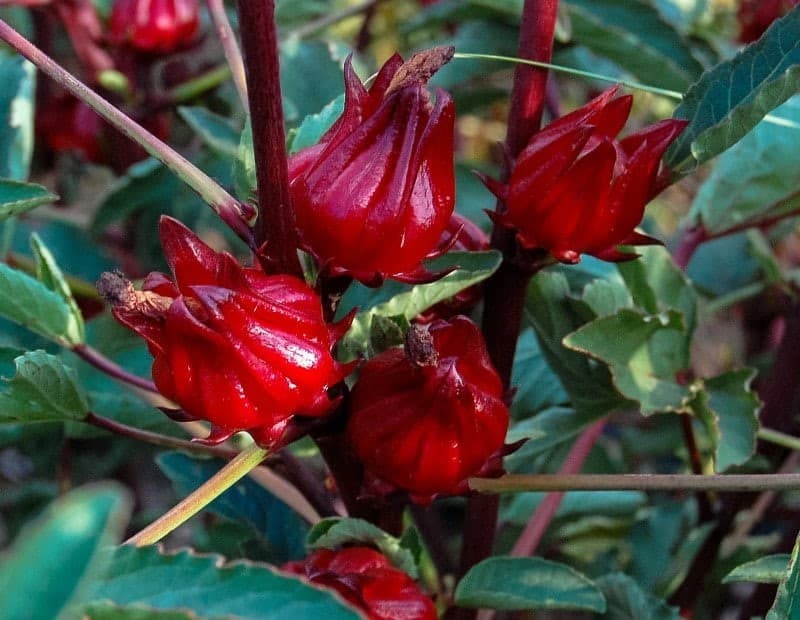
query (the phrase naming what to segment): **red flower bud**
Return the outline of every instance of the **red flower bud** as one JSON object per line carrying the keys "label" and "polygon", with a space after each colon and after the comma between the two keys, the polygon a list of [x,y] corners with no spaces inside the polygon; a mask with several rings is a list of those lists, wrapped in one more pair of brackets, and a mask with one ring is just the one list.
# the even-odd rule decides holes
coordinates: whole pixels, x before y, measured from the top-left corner
{"label": "red flower bud", "polygon": [[291,562],[283,566],[282,570],[304,577],[314,584],[333,589],[352,605],[366,613],[368,620],[436,620],[436,612],[432,600],[423,593],[407,574],[393,567],[385,556],[369,548],[363,547],[351,547],[336,551],[321,548],[303,561]]}
{"label": "red flower bud", "polygon": [[46,102],[37,112],[36,123],[37,131],[49,148],[55,151],[76,151],[87,161],[97,163],[102,161],[103,149],[99,137],[103,130],[103,121],[90,107],[70,95],[60,95]]}
{"label": "red flower bud", "polygon": [[457,493],[464,490],[466,479],[485,470],[492,456],[503,446],[509,421],[508,409],[503,401],[503,384],[491,364],[480,332],[475,324],[461,315],[450,322],[437,321],[426,327],[412,325],[405,350],[390,349],[366,363],[352,392],[351,413],[347,433],[354,450],[369,473],[421,499],[439,493]]}
{"label": "red flower bud", "polygon": [[[489,249],[490,245],[489,239],[482,229],[467,218],[455,212],[451,218],[445,231],[441,237],[436,249],[444,251],[452,250],[461,251],[484,251]],[[472,309],[480,300],[482,295],[482,289],[481,285],[475,285],[460,292],[448,299],[435,305],[416,318],[417,322],[428,323],[437,319],[447,319],[459,314],[465,313]]]}
{"label": "red flower bud", "polygon": [[209,441],[220,441],[236,431],[247,430],[259,444],[272,447],[281,440],[292,415],[323,416],[332,408],[327,389],[341,381],[350,370],[334,360],[330,351],[346,325],[329,326],[324,323],[320,298],[302,281],[289,275],[267,275],[259,269],[241,267],[230,254],[215,252],[176,219],[161,217],[160,232],[165,257],[174,275],[174,283],[161,273],[151,273],[144,282],[142,293],[126,289],[111,292],[115,318],[144,337],[154,358],[153,379],[160,392],[180,405],[188,416],[209,421],[215,426]]}
{"label": "red flower bud", "polygon": [[199,5],[197,0],[116,0],[112,9],[109,26],[111,41],[119,46],[127,44],[141,51],[157,53],[170,53],[192,42],[196,35],[199,27]]}
{"label": "red flower bud", "polygon": [[738,12],[738,19],[740,27],[739,39],[740,43],[749,43],[758,39],[774,21],[787,13],[800,2],[800,0],[741,0]]}
{"label": "red flower bud", "polygon": [[615,261],[633,258],[632,254],[622,254],[615,247],[620,244],[653,243],[658,241],[633,231],[643,217],[645,205],[656,193],[660,159],[667,148],[686,126],[687,121],[670,119],[653,124],[621,140],[615,139],[628,117],[632,103],[632,96],[615,97],[619,87],[613,87],[579,109],[555,121],[533,136],[513,165],[507,186],[485,178],[488,187],[505,202],[508,211],[496,217],[501,223],[518,229],[517,239],[524,247],[548,250],[559,262],[576,263],[584,252],[605,260]]}
{"label": "red flower bud", "polygon": [[452,56],[452,50],[437,49],[417,55],[404,64],[396,54],[383,67],[368,92],[356,75],[348,58],[345,67],[345,105],[343,114],[317,145],[297,153],[290,161],[291,190],[297,228],[302,245],[332,274],[347,273],[367,284],[379,284],[383,277],[419,281],[430,275],[421,267],[421,261],[433,252],[454,208],[454,105],[449,95],[439,89],[433,104],[424,85],[434,71]]}

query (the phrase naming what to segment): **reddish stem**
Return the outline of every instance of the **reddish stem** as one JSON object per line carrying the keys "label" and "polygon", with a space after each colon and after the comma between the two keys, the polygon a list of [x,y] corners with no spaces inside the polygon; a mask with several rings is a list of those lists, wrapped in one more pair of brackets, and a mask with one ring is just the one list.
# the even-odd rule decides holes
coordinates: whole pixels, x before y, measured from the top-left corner
{"label": "reddish stem", "polygon": [[254,232],[258,246],[265,245],[266,257],[282,272],[302,276],[302,271],[296,252],[297,244],[290,198],[281,90],[278,42],[274,16],[274,0],[239,0],[238,5],[240,27],[248,88],[250,119],[252,127],[259,201],[259,212]]}
{"label": "reddish stem", "polygon": [[709,236],[704,227],[701,225],[686,230],[682,236],[678,246],[673,253],[673,258],[675,262],[684,272],[698,247],[704,242],[708,240]]}
{"label": "reddish stem", "polygon": [[136,387],[155,393],[159,393],[154,383],[150,380],[140,377],[129,372],[106,357],[100,352],[86,344],[80,344],[75,346],[71,349],[77,356],[93,366],[111,377],[129,384]]}
{"label": "reddish stem", "polygon": [[[564,492],[554,492],[547,494],[530,519],[522,533],[512,548],[511,555],[517,557],[524,557],[533,555],[557,511],[564,497]],[[605,420],[603,419],[588,427],[580,436],[571,448],[564,462],[559,470],[559,474],[575,474],[580,473],[584,463],[605,426]]]}

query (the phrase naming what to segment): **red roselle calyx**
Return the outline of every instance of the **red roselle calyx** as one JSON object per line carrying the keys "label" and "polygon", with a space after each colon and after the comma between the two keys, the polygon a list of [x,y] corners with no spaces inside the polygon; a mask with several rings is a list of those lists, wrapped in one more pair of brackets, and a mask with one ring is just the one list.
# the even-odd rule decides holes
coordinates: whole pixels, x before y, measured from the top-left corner
{"label": "red roselle calyx", "polygon": [[348,438],[369,474],[398,488],[410,492],[416,500],[425,501],[435,494],[461,493],[465,490],[467,477],[488,473],[496,464],[493,458],[502,449],[509,421],[509,412],[503,400],[502,382],[491,364],[479,328],[466,317],[458,316],[450,322],[437,321],[425,327],[415,325],[409,332],[409,341],[405,349],[390,349],[366,363],[352,392],[351,415],[347,429]]}
{"label": "red roselle calyx", "polygon": [[268,275],[259,269],[242,267],[230,254],[215,252],[176,219],[161,217],[160,234],[165,256],[174,276],[174,282],[162,273],[150,273],[139,293],[128,282],[116,283],[110,274],[101,279],[102,292],[114,304],[113,316],[144,338],[154,359],[152,373],[155,384],[162,394],[180,405],[189,417],[209,421],[213,426],[208,442],[220,442],[236,431],[248,431],[261,446],[273,448],[280,444],[293,415],[321,417],[333,408],[327,390],[344,378],[351,368],[337,363],[330,351],[350,320],[331,327],[324,323],[320,298],[302,281],[289,275]]}
{"label": "red roselle calyx", "polygon": [[488,187],[505,203],[506,211],[498,215],[491,214],[499,223],[517,229],[517,239],[524,248],[548,250],[558,261],[576,264],[583,252],[611,262],[633,258],[635,254],[624,254],[616,249],[616,245],[658,243],[658,241],[634,231],[643,217],[645,205],[658,191],[657,180],[661,156],[686,125],[688,121],[671,119],[655,123],[621,140],[615,139],[627,120],[632,103],[632,96],[615,97],[620,87],[612,87],[586,105],[555,121],[533,136],[512,166],[508,183],[504,185],[490,179],[484,179]]}
{"label": "red roselle calyx", "polygon": [[378,552],[366,547],[351,547],[336,551],[322,548],[304,560],[291,562],[283,566],[282,570],[304,577],[314,584],[330,588],[336,591],[348,602],[365,613],[369,620],[435,620],[437,616],[432,600],[426,596],[407,574],[391,565],[388,559]]}
{"label": "red roselle calyx", "polygon": [[199,7],[198,0],[116,0],[113,6],[109,22],[110,40],[117,45],[128,45],[140,51],[158,53],[169,53],[193,43],[199,28]]}
{"label": "red roselle calyx", "polygon": [[65,94],[49,99],[36,113],[36,130],[48,147],[55,151],[74,151],[87,161],[95,163],[103,162],[103,147],[100,137],[103,132],[104,124],[100,117],[87,105],[70,95]]}
{"label": "red roselle calyx", "polygon": [[800,3],[800,0],[741,0],[737,15],[740,28],[739,39],[740,43],[749,43],[758,39],[776,19],[780,18]]}
{"label": "red roselle calyx", "polygon": [[[488,236],[475,224],[467,218],[454,212],[436,248],[443,251],[451,250],[458,251],[484,251],[489,249],[490,243]],[[416,318],[417,322],[428,323],[436,319],[446,319],[469,311],[480,301],[482,294],[482,287],[477,284],[458,293],[452,297],[433,306]]]}
{"label": "red roselle calyx", "polygon": [[454,105],[448,93],[437,89],[435,104],[424,86],[433,73],[452,57],[453,48],[436,48],[418,54],[405,63],[397,54],[386,62],[368,92],[355,73],[348,58],[345,67],[345,106],[342,115],[317,145],[299,152],[290,159],[289,171],[296,224],[302,247],[315,256],[325,271],[331,275],[348,274],[364,283],[377,285],[386,277],[409,281],[426,281],[433,276],[422,267],[421,261],[433,253],[453,211],[454,203]]}

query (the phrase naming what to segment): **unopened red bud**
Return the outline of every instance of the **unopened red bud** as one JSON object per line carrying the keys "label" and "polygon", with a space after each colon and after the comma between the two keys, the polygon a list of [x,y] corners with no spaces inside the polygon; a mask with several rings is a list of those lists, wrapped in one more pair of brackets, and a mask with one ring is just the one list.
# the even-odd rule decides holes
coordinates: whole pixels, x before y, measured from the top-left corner
{"label": "unopened red bud", "polygon": [[116,0],[112,9],[109,26],[111,41],[118,45],[128,45],[143,52],[169,53],[193,43],[199,29],[199,7],[198,0]]}

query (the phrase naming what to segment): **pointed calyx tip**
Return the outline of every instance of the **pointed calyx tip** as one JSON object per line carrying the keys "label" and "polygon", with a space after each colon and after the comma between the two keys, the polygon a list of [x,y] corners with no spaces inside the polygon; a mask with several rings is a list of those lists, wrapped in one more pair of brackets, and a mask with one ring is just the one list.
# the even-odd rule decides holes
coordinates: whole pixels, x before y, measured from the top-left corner
{"label": "pointed calyx tip", "polygon": [[453,58],[456,48],[452,46],[438,46],[415,54],[398,69],[387,90],[386,95],[404,87],[416,84],[424,84],[443,66]]}
{"label": "pointed calyx tip", "polygon": [[438,362],[438,356],[434,346],[433,339],[426,325],[416,324],[412,324],[407,332],[405,344],[404,348],[409,361],[416,366],[423,367],[436,366]]}

